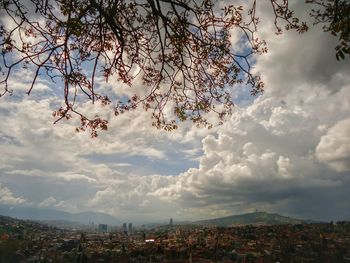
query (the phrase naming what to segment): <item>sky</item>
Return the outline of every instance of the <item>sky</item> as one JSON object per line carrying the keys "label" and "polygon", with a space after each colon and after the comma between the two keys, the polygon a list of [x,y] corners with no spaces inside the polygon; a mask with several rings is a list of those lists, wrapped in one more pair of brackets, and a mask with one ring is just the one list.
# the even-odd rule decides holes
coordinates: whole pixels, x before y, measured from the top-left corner
{"label": "sky", "polygon": [[[287,32],[279,36],[274,35],[271,15],[265,6],[260,6],[261,28],[259,33],[268,43],[268,53],[257,57],[253,70],[262,76],[265,86],[265,94],[254,99],[248,98],[249,91],[241,88],[236,91],[236,106],[231,118],[222,125],[212,129],[198,128],[187,122],[183,123],[178,130],[167,132],[152,127],[149,114],[141,109],[114,117],[107,107],[103,108],[86,103],[83,107],[89,113],[97,112],[110,120],[108,131],[99,133],[99,138],[91,139],[89,133],[75,133],[76,120],[63,121],[54,125],[51,114],[62,98],[57,95],[59,88],[42,78],[30,96],[25,95],[32,74],[18,71],[12,81],[14,95],[0,98],[0,204],[55,209],[71,212],[96,211],[108,213],[121,220],[134,220],[147,222],[173,219],[178,221],[212,218],[255,211],[273,212],[298,218],[328,220],[350,219],[350,132],[350,61],[336,61],[334,49],[336,38],[322,31],[320,27],[311,27],[308,33],[301,35],[294,32]],[[105,88],[110,92],[119,93],[122,85],[112,82]],[[296,8],[300,15],[307,14],[302,4]]]}

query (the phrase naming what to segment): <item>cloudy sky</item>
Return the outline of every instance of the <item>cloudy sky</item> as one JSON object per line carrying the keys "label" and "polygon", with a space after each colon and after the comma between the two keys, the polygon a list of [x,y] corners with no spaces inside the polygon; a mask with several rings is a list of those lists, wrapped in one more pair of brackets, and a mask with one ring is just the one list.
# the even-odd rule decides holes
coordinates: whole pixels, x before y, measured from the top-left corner
{"label": "cloudy sky", "polygon": [[[95,139],[90,139],[89,133],[75,133],[76,122],[72,120],[53,125],[52,112],[60,101],[57,95],[57,87],[42,78],[30,97],[25,95],[31,75],[25,72],[18,73],[12,82],[14,94],[0,99],[0,204],[58,209],[71,212],[98,211],[109,213],[120,219],[143,221],[168,220],[171,216],[175,220],[186,220],[210,218],[259,210],[278,213],[296,217],[329,220],[350,219],[350,61],[336,61],[334,52],[335,38],[323,32],[320,27],[312,27],[308,33],[301,35],[291,32],[275,37],[270,15],[265,7],[261,7],[262,27],[260,33],[268,42],[269,53],[258,58],[253,70],[261,74],[266,85],[266,93],[247,104],[247,91],[237,91],[237,106],[232,117],[223,125],[210,130],[195,127],[189,123],[184,123],[177,131],[169,132],[157,130],[152,126],[147,112],[137,111],[110,118],[109,130]],[[90,112],[97,112],[108,117],[109,110],[88,104],[83,107]],[[118,92],[112,83],[108,88],[113,92]]]}

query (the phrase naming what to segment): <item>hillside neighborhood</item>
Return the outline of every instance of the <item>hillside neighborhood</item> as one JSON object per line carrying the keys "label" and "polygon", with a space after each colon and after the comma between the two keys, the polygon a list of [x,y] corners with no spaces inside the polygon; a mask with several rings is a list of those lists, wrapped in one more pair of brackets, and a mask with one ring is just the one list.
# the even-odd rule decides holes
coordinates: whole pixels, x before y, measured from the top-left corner
{"label": "hillside neighborhood", "polygon": [[71,229],[63,229],[32,221],[0,216],[0,262],[39,262],[140,262],[228,262],[350,262],[350,222],[309,223],[289,224],[291,223],[269,225],[259,224],[253,224],[228,227],[220,227],[205,225],[173,225],[172,219],[168,225],[147,229],[143,226],[134,227],[130,224],[107,229],[107,225],[101,224],[97,228],[84,231]]}

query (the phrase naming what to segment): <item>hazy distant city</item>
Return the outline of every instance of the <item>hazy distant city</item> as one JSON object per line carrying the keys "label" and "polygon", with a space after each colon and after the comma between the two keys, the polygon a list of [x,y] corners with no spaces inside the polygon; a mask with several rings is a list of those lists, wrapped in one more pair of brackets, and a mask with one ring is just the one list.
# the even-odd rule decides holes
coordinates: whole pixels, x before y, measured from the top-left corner
{"label": "hazy distant city", "polygon": [[275,214],[259,212],[249,214],[177,225],[171,217],[167,224],[154,226],[144,225],[135,226],[131,222],[116,226],[92,222],[79,229],[59,227],[59,222],[52,221],[51,224],[0,216],[0,262],[18,263],[75,262],[136,262],[140,263],[155,262],[191,263],[238,262],[325,262],[350,262],[350,222],[343,221],[318,223],[314,222],[307,223]]}

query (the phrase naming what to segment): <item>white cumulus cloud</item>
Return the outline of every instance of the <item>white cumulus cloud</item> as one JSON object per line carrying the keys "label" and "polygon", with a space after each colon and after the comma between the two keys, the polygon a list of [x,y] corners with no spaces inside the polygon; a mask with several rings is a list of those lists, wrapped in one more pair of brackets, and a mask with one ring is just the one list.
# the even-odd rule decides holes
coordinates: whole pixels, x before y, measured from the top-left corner
{"label": "white cumulus cloud", "polygon": [[20,197],[16,197],[11,191],[11,190],[4,186],[0,183],[0,204],[12,205],[21,204],[25,203],[26,201],[26,200]]}
{"label": "white cumulus cloud", "polygon": [[318,159],[323,162],[327,164],[331,167],[340,172],[346,171],[350,171],[350,118],[346,118],[348,119],[341,120],[328,130],[326,134],[322,136],[316,150],[316,154]]}

